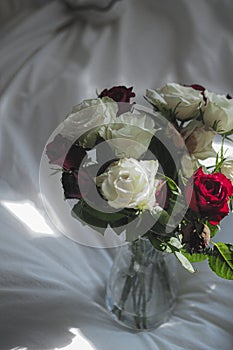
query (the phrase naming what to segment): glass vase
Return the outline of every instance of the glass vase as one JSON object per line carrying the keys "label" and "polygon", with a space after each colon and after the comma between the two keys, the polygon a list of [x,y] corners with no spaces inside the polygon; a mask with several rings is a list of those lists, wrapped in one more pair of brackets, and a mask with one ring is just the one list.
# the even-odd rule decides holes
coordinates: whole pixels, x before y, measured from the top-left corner
{"label": "glass vase", "polygon": [[175,303],[177,289],[176,260],[173,254],[169,254],[156,250],[147,239],[139,239],[137,241],[121,246],[113,264],[107,284],[106,297],[106,306],[116,320],[122,324],[136,330],[142,330],[155,328],[168,320]]}

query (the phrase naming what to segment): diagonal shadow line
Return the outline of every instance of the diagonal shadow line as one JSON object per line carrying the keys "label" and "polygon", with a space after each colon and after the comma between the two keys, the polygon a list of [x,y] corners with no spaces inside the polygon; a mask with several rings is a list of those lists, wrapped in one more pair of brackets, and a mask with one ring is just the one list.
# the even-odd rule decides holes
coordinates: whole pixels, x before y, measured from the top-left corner
{"label": "diagonal shadow line", "polygon": [[78,5],[73,4],[66,1],[65,0],[67,7],[68,7],[73,10],[78,11],[93,11],[106,12],[112,8],[117,2],[121,1],[123,0],[110,0],[110,1],[107,5],[103,6],[98,5],[96,4]]}

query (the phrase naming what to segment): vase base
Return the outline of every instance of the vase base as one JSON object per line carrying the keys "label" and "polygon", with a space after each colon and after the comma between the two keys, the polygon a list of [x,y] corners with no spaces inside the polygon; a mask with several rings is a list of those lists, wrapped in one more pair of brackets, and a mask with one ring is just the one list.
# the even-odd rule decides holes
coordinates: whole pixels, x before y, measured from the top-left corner
{"label": "vase base", "polygon": [[169,308],[162,312],[144,317],[141,317],[126,311],[127,310],[123,310],[113,303],[111,298],[107,294],[105,301],[107,308],[111,315],[114,320],[121,325],[135,331],[150,331],[157,328],[163,324],[168,321],[172,314],[172,310],[174,309],[174,302]]}

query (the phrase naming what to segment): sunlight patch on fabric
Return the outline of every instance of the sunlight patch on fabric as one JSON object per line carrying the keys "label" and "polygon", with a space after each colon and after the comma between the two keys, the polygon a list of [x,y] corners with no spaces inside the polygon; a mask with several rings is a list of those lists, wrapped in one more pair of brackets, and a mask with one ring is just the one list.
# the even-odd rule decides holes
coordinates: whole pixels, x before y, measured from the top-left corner
{"label": "sunlight patch on fabric", "polygon": [[23,202],[5,201],[1,201],[1,204],[16,217],[25,225],[31,230],[37,233],[47,234],[50,235],[54,234],[53,230],[52,230],[46,222],[44,218],[40,213],[34,206],[33,204],[27,201]]}

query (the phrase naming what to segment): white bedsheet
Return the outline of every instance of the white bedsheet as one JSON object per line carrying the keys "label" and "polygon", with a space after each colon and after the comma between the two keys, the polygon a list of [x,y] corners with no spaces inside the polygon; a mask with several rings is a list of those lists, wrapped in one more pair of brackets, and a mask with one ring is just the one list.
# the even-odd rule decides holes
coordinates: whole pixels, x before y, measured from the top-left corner
{"label": "white bedsheet", "polygon": [[[42,151],[49,136],[74,104],[78,103],[84,98],[95,97],[95,90],[121,84],[133,86],[138,95],[142,95],[147,87],[158,87],[169,81],[204,84],[207,88],[223,93],[233,93],[233,49],[232,0],[176,0],[124,0],[108,12],[95,15],[94,12],[78,14],[68,10],[62,1],[51,1],[3,0],[0,5],[0,34],[1,38],[0,57],[0,238],[0,349],[28,349],[129,350],[207,350],[220,349],[229,350],[233,348],[232,282],[220,279],[210,272],[206,263],[198,264],[198,273],[191,275],[180,268],[180,288],[176,307],[170,321],[153,331],[141,333],[130,331],[116,324],[105,309],[104,302],[105,286],[110,267],[117,250],[92,248],[80,245],[61,235],[49,221],[41,202],[39,184],[39,164]],[[232,215],[223,220],[221,239],[232,243]],[[139,97],[138,102],[145,103]],[[91,22],[98,22],[98,27]]]}

